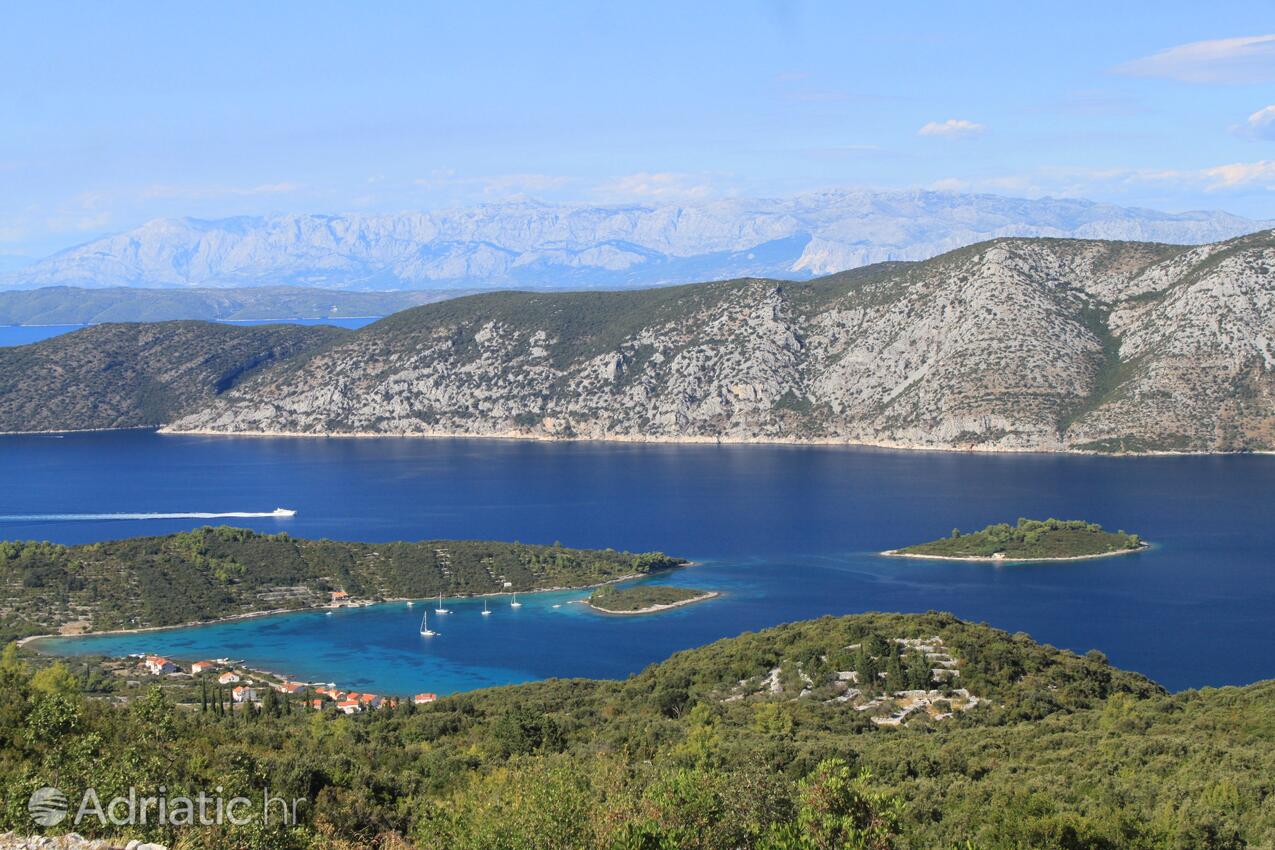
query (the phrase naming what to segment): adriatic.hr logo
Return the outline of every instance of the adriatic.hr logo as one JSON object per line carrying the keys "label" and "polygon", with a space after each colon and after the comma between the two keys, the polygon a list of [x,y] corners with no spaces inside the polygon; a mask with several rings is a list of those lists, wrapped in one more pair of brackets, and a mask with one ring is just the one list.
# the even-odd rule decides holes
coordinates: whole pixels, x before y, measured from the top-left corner
{"label": "adriatic.hr logo", "polygon": [[27,808],[34,822],[42,826],[49,827],[58,825],[66,818],[68,810],[68,800],[65,794],[57,788],[51,787],[42,787],[34,791],[29,799]]}

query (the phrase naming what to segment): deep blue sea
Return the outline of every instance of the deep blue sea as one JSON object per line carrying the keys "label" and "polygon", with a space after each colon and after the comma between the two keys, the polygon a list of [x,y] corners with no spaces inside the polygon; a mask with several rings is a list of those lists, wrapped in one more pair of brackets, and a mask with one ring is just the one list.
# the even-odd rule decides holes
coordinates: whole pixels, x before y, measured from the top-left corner
{"label": "deep blue sea", "polygon": [[[24,345],[81,329],[88,326],[81,324],[67,325],[0,325],[0,347]],[[346,328],[355,329],[375,321],[377,317],[361,317],[357,318],[340,318],[232,321],[225,323],[245,326],[283,323],[309,325],[332,325]]]}
{"label": "deep blue sea", "polygon": [[[682,649],[787,621],[852,612],[944,610],[1073,650],[1101,649],[1118,665],[1143,672],[1171,688],[1244,683],[1275,676],[1275,456],[1121,458],[911,452],[835,447],[604,444],[448,439],[225,438],[117,432],[0,438],[0,536],[76,543],[181,530],[208,522],[189,519],[83,520],[83,514],[298,510],[296,517],[234,520],[262,531],[358,540],[480,538],[670,552],[702,563],[660,580],[723,591],[722,598],[655,615],[625,618],[596,614],[575,603],[581,592],[526,596],[521,610],[495,598],[492,617],[480,617],[481,602],[449,601],[432,640],[416,634],[422,605],[389,604],[328,615],[308,612],[188,629],[58,642],[63,652],[158,652],[184,658],[228,656],[299,678],[388,693],[445,692],[553,676],[624,676]],[[1082,518],[1141,534],[1155,545],[1152,551],[1109,559],[1042,565],[992,565],[886,559],[876,551],[1020,516]]]}

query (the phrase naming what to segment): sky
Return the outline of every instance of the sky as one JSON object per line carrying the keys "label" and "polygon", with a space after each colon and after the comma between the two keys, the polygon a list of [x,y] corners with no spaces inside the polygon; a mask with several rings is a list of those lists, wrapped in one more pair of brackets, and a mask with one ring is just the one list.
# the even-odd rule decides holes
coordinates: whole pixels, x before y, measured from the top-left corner
{"label": "sky", "polygon": [[735,196],[779,196],[831,188],[933,189],[1030,197],[1069,196],[1165,210],[1221,209],[1255,218],[1275,218],[1275,4],[1263,2],[895,2],[684,2],[428,3],[220,2],[213,5],[28,1],[8,5],[0,32],[0,259],[10,265],[160,217],[189,215],[204,218],[289,212],[394,212],[526,199],[592,204],[685,203]]}

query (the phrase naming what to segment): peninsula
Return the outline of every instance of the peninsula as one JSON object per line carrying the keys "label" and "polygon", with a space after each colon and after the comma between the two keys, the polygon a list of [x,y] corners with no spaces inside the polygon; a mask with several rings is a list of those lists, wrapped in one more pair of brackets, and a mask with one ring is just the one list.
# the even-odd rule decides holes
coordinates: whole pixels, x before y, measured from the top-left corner
{"label": "peninsula", "polygon": [[603,586],[594,591],[587,600],[587,604],[592,608],[603,613],[629,615],[654,613],[665,610],[707,600],[718,596],[718,592],[662,585],[638,585],[633,587],[618,588]]}
{"label": "peninsula", "polygon": [[501,542],[443,540],[377,543],[313,540],[227,527],[206,527],[189,532],[73,546],[39,542],[0,541],[0,581],[8,593],[0,612],[0,640],[52,633],[75,634],[186,625],[284,610],[365,604],[387,599],[459,596],[586,587],[646,575],[688,563],[661,553],[635,553]]}
{"label": "peninsula", "polygon": [[1148,547],[1137,534],[1105,531],[1100,525],[1078,520],[1047,519],[1042,521],[1020,518],[1015,527],[1004,523],[989,525],[980,531],[964,534],[955,528],[949,537],[881,553],[890,556],[979,561],[1043,561],[1072,560],[1109,556],[1139,551]]}

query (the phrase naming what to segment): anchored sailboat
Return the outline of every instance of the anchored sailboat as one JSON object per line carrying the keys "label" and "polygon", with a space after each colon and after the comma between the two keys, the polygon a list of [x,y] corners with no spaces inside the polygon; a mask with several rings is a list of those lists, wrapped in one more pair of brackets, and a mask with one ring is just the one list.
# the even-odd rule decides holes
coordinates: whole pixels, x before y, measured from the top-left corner
{"label": "anchored sailboat", "polygon": [[518,608],[523,604],[517,601],[516,592],[512,596],[512,600],[509,607]]}
{"label": "anchored sailboat", "polygon": [[489,609],[487,600],[488,599],[484,598],[484,610],[480,613],[484,616],[488,616],[492,613]]}
{"label": "anchored sailboat", "polygon": [[438,633],[429,629],[427,621],[428,610],[424,611],[420,627],[420,635],[426,637],[436,636]]}

